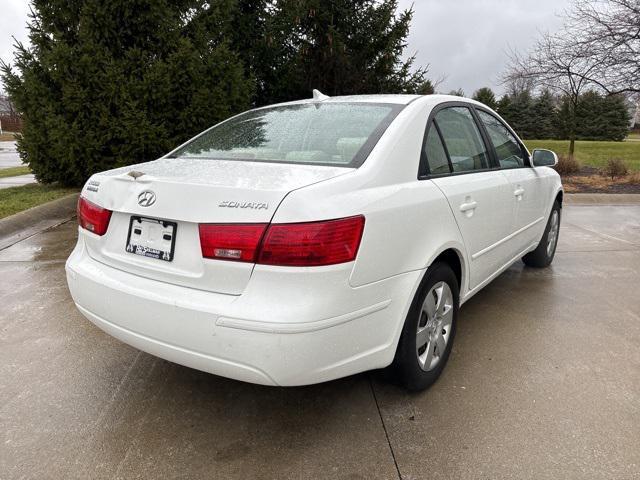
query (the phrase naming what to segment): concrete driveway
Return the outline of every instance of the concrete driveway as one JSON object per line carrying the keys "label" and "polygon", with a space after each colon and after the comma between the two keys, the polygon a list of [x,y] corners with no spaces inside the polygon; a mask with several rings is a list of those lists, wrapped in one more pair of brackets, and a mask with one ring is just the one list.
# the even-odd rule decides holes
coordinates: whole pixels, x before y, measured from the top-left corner
{"label": "concrete driveway", "polygon": [[427,392],[412,395],[386,382],[378,373],[363,374],[329,383],[302,388],[268,388],[220,378],[163,361],[133,349],[102,333],[77,312],[68,294],[63,266],[77,235],[72,221],[20,242],[0,252],[0,479],[34,478],[337,479],[521,479],[636,479],[640,477],[640,206],[567,206],[564,210],[559,249],[553,267],[542,271],[516,264],[462,308],[454,352],[441,379]]}

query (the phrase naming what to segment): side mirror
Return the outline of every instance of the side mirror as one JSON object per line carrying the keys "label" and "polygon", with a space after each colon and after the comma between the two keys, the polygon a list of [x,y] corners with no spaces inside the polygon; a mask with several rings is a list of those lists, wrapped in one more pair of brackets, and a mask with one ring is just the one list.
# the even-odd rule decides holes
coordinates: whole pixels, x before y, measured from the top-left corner
{"label": "side mirror", "polygon": [[532,153],[532,163],[534,167],[547,166],[552,167],[558,164],[558,156],[552,151],[544,149],[534,149]]}

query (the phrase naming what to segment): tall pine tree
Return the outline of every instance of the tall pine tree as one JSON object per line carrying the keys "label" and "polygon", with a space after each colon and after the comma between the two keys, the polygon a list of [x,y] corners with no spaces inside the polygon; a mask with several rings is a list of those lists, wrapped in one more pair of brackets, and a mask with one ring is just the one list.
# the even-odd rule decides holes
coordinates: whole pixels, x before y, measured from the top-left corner
{"label": "tall pine tree", "polygon": [[2,65],[3,78],[7,90],[24,118],[24,131],[18,142],[18,150],[40,181],[79,185],[94,172],[114,167],[153,159],[210,125],[248,107],[253,93],[253,81],[245,72],[241,61],[230,47],[228,39],[236,2],[229,0],[209,2],[204,0],[34,0],[28,27],[31,46],[17,45],[14,66]]}
{"label": "tall pine tree", "polygon": [[487,87],[482,87],[474,93],[472,98],[486,105],[490,108],[496,110],[498,103],[496,99],[495,95],[491,88]]}
{"label": "tall pine tree", "polygon": [[607,139],[618,141],[623,141],[629,133],[631,121],[631,117],[624,95],[608,95],[603,98],[603,104],[601,120],[603,135]]}
{"label": "tall pine tree", "polygon": [[413,69],[413,56],[407,60],[402,59],[413,11],[407,10],[397,14],[397,0],[335,0],[328,2],[321,0],[280,0],[273,2],[258,0],[239,0],[240,10],[265,13],[244,18],[253,26],[244,30],[236,30],[234,43],[257,82],[256,104],[260,105],[308,97],[312,89],[316,88],[329,95],[377,93],[433,93],[433,86],[426,77],[426,69]]}
{"label": "tall pine tree", "polygon": [[515,94],[507,94],[502,97],[497,106],[497,111],[511,126],[520,137],[528,139],[535,138],[535,121],[532,117],[533,101],[530,91],[524,90]]}
{"label": "tall pine tree", "polygon": [[553,94],[548,90],[544,89],[533,101],[533,104],[531,109],[532,121],[532,138],[541,139],[550,139],[554,137],[554,126],[553,122],[555,113],[555,102]]}

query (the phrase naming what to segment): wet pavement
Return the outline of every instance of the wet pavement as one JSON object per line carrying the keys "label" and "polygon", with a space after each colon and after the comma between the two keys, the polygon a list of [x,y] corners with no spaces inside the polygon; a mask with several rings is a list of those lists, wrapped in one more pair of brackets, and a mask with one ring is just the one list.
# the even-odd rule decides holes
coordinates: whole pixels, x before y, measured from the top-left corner
{"label": "wet pavement", "polygon": [[6,168],[20,166],[22,165],[22,162],[17,151],[15,141],[2,141],[0,144],[0,168]]}
{"label": "wet pavement", "polygon": [[556,259],[550,269],[534,270],[517,263],[462,307],[454,351],[441,379],[429,391],[410,395],[373,372],[319,385],[287,389],[250,385],[191,370],[134,350],[101,332],[77,312],[67,291],[63,263],[73,246],[77,229],[72,221],[0,250],[0,478],[149,478],[442,479],[446,478],[633,479],[640,478],[640,206],[566,206]]}
{"label": "wet pavement", "polygon": [[31,174],[25,174],[27,175],[22,175],[11,177],[0,178],[0,189],[36,183],[35,175]]}
{"label": "wet pavement", "polygon": [[[18,154],[15,141],[4,141],[0,143],[0,169],[22,166],[24,165]],[[0,189],[36,183],[35,176],[31,174],[0,178]]]}

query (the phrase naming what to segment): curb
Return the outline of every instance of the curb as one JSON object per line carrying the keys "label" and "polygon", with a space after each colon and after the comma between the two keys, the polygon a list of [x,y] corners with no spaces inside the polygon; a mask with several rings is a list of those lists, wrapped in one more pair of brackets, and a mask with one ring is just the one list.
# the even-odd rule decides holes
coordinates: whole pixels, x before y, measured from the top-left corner
{"label": "curb", "polygon": [[564,203],[574,205],[635,205],[640,204],[640,194],[624,194],[588,193],[578,193],[570,194],[564,193]]}
{"label": "curb", "polygon": [[77,199],[79,194],[75,193],[46,203],[15,214],[0,220],[0,251],[18,242],[36,234],[70,220],[76,215],[76,209]]}

